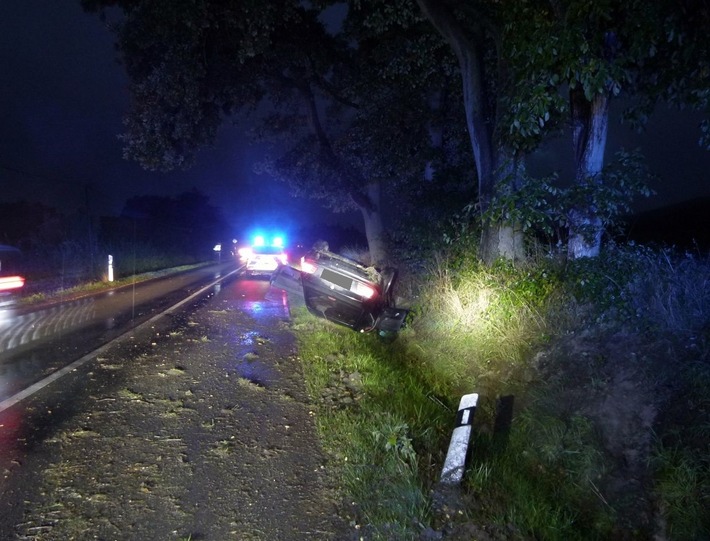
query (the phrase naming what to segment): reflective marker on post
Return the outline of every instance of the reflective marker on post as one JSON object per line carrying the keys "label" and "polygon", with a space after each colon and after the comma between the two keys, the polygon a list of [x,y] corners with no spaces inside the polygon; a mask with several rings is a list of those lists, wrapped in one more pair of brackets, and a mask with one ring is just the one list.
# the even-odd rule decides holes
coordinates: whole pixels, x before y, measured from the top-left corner
{"label": "reflective marker on post", "polygon": [[472,429],[473,418],[478,398],[478,393],[473,393],[462,396],[459,406],[456,419],[456,425],[453,431],[446,459],[443,467],[440,482],[446,484],[456,484],[460,483],[463,477],[468,446]]}

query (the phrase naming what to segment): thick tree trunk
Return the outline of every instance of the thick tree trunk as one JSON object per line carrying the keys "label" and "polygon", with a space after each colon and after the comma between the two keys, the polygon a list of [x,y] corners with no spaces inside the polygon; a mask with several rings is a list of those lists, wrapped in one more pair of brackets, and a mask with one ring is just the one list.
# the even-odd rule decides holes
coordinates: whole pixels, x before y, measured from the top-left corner
{"label": "thick tree trunk", "polygon": [[[499,179],[509,180],[506,173],[502,173],[500,166],[509,158],[506,149],[494,146],[493,125],[495,118],[485,86],[484,61],[484,52],[475,35],[471,38],[454,16],[450,8],[439,0],[417,0],[423,13],[452,48],[458,59],[462,78],[464,106],[468,131],[477,171],[478,181],[478,194],[480,211],[484,213],[488,210],[499,186]],[[489,265],[498,258],[519,259],[524,256],[522,237],[522,229],[514,224],[484,222],[482,224],[482,232],[479,257]]]}
{"label": "thick tree trunk", "polygon": [[487,264],[492,264],[496,259],[501,258],[518,261],[524,259],[524,237],[522,228],[517,225],[510,225],[499,223],[487,224],[482,233],[481,244],[480,243],[481,259]]}
{"label": "thick tree trunk", "polygon": [[[573,127],[573,142],[575,154],[575,182],[580,183],[601,182],[601,175],[604,164],[604,155],[608,129],[608,112],[610,97],[606,94],[597,94],[591,102],[586,99],[582,89],[578,88],[570,92],[570,97]],[[568,257],[574,259],[582,257],[595,257],[599,255],[603,230],[603,224],[593,203],[590,201],[581,203],[569,212],[569,223]]]}
{"label": "thick tree trunk", "polygon": [[358,197],[356,202],[362,214],[365,228],[365,232],[370,255],[370,264],[377,266],[381,266],[386,262],[387,252],[385,237],[385,232],[382,219],[381,208],[381,187],[379,182],[372,182],[367,185],[367,190],[366,197]]}
{"label": "thick tree trunk", "polygon": [[[524,236],[522,224],[507,222],[484,222],[483,225],[480,246],[480,258],[489,265],[499,258],[517,261],[525,259]],[[499,190],[504,190],[510,193],[521,189],[522,181],[525,169],[522,158],[514,156],[512,152],[508,152],[501,150],[498,155],[505,161],[495,169],[496,183]]]}
{"label": "thick tree trunk", "polygon": [[[477,171],[479,204],[482,213],[489,207],[495,189],[494,168],[495,158],[494,154],[491,122],[494,116],[488,107],[488,101],[484,84],[483,51],[469,37],[446,5],[437,0],[417,0],[424,15],[449,44],[456,55],[459,63],[462,78],[464,107],[468,131]],[[481,249],[491,253],[484,261],[498,256],[496,247],[498,243],[491,240],[499,236],[494,232],[486,233],[489,224],[483,224],[485,242],[482,236]]]}

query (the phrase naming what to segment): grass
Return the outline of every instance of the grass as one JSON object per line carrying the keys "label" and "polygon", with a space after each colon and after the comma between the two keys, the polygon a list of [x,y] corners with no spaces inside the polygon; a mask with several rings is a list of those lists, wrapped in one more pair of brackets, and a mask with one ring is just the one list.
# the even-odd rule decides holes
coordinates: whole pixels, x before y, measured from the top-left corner
{"label": "grass", "polygon": [[[390,346],[379,343],[375,336],[357,334],[347,329],[333,327],[327,322],[313,318],[301,311],[295,320],[301,339],[300,355],[303,359],[308,391],[321,405],[317,419],[326,450],[339,466],[339,474],[349,496],[357,503],[357,516],[353,518],[374,539],[408,539],[416,534],[416,524],[428,522],[429,506],[427,487],[422,481],[432,475],[426,468],[439,461],[431,455],[440,452],[450,421],[448,411],[429,398],[430,388],[411,367],[417,360],[407,357],[404,348],[394,352]],[[335,408],[319,399],[329,386],[337,386],[346,379],[360,382],[354,391],[354,400],[345,408]]]}
{"label": "grass", "polygon": [[[479,392],[472,453],[462,487],[475,503],[454,519],[534,539],[648,539],[658,529],[673,539],[700,539],[710,537],[710,526],[704,512],[710,502],[707,447],[710,443],[710,365],[710,265],[707,260],[643,247],[611,247],[598,259],[564,265],[544,257],[518,268],[503,263],[487,269],[472,261],[440,259],[408,286],[418,296],[406,328],[390,345],[317,319],[303,310],[295,312],[294,324],[309,393],[318,405],[318,428],[347,500],[354,502],[352,519],[366,539],[417,539],[425,528],[442,523],[432,499],[453,425],[453,412],[462,393]],[[630,403],[649,410],[649,427],[631,417],[627,429],[622,410],[617,420],[597,410],[626,391]],[[515,398],[515,412],[509,429],[499,428],[499,399],[505,395]],[[343,385],[355,399],[337,407],[322,398]],[[623,466],[613,446],[618,439],[638,458]],[[640,483],[615,486],[614,478],[639,476]],[[360,383],[354,391],[343,382],[353,377]]]}

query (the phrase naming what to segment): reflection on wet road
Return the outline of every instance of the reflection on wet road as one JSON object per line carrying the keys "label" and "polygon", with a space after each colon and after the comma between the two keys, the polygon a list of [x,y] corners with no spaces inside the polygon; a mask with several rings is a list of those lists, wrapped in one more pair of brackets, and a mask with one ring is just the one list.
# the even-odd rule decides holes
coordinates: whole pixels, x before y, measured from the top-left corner
{"label": "reflection on wet road", "polygon": [[92,296],[67,303],[60,304],[33,312],[22,314],[7,313],[0,323],[0,353],[27,344],[36,340],[49,337],[81,326],[95,317],[95,300]]}
{"label": "reflection on wet road", "polygon": [[273,289],[269,289],[269,282],[264,280],[246,280],[242,279],[235,285],[236,293],[239,297],[239,307],[257,320],[261,320],[273,318],[282,319],[289,317],[288,297],[285,291]]}
{"label": "reflection on wet road", "polygon": [[[73,300],[36,308],[19,308],[11,312],[3,312],[0,318],[0,404],[9,397],[39,381],[102,345],[107,343],[183,299],[206,284],[226,276],[235,270],[233,263],[207,266],[159,279]],[[218,292],[220,284],[216,282],[212,292]]]}
{"label": "reflection on wet road", "polygon": [[[270,289],[268,281],[260,280],[247,280],[243,279],[232,285],[232,297],[236,302],[236,307],[254,319],[259,326],[270,325],[275,321],[284,321],[290,317],[287,293],[281,290]],[[226,368],[241,377],[259,386],[268,387],[275,380],[276,376],[272,366],[273,362],[265,363],[260,360],[256,350],[258,346],[267,342],[272,338],[262,336],[257,331],[249,330],[237,334],[234,338],[234,342],[240,346],[234,360]]]}

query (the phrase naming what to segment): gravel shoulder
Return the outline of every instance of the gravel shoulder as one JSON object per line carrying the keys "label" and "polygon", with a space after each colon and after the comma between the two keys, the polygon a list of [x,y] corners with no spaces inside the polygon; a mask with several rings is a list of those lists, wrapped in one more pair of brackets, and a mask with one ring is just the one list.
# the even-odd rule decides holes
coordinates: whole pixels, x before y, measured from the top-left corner
{"label": "gravel shoulder", "polygon": [[314,411],[305,392],[300,364],[284,306],[279,303],[262,303],[258,310],[244,310],[245,302],[228,287],[204,302],[190,315],[165,318],[152,329],[121,343],[60,382],[61,392],[56,383],[26,405],[25,418],[51,417],[53,421],[35,429],[26,440],[25,459],[4,465],[2,539],[31,540],[324,540],[353,538],[340,514],[339,495],[329,476],[315,428]]}

